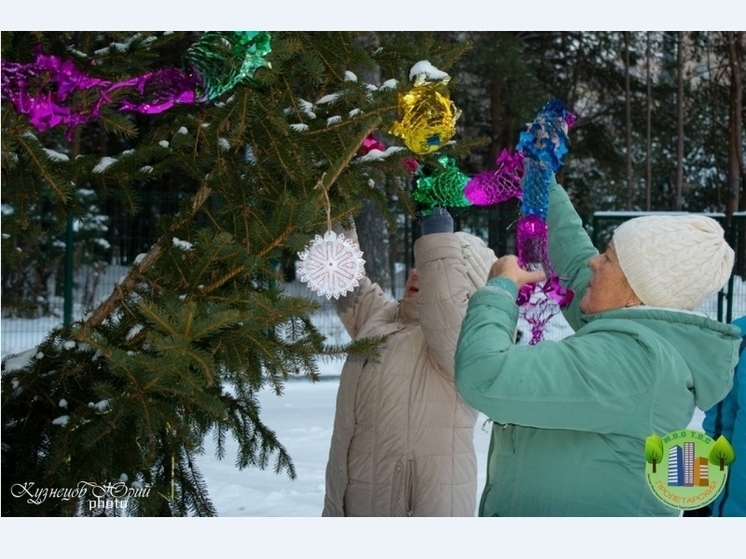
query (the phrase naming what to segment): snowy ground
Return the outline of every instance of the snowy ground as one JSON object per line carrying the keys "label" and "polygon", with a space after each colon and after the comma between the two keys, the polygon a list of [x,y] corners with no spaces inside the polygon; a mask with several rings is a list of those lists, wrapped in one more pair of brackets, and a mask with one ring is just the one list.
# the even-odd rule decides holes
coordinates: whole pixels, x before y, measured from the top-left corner
{"label": "snowy ground", "polygon": [[[323,380],[315,384],[302,380],[288,381],[283,397],[277,397],[271,392],[265,392],[260,396],[262,418],[278,435],[293,459],[297,470],[297,479],[291,480],[284,474],[279,476],[268,470],[263,471],[256,469],[237,471],[230,460],[236,455],[235,446],[228,449],[226,460],[220,461],[213,459],[214,446],[210,440],[206,445],[206,454],[197,462],[207,481],[211,496],[220,516],[267,516],[310,517],[319,516],[323,507],[324,487],[324,474],[331,438],[338,381],[338,375],[342,362],[326,365]],[[488,431],[481,428],[486,417],[481,416],[474,438],[479,460],[480,486],[484,484],[487,448],[489,441]]]}
{"label": "snowy ground", "polygon": [[[331,434],[340,362],[324,368],[322,381],[313,384],[303,380],[289,381],[281,398],[267,391],[261,394],[263,420],[274,429],[292,457],[297,471],[297,479],[252,468],[240,471],[233,466],[236,444],[230,445],[225,460],[214,459],[214,444],[207,440],[205,454],[198,461],[220,519],[139,519],[125,518],[109,521],[86,519],[0,519],[3,547],[12,556],[41,556],[40,550],[53,557],[76,557],[88,553],[131,559],[134,553],[149,557],[165,552],[170,557],[213,557],[220,553],[244,556],[308,557],[353,559],[395,557],[482,558],[485,554],[497,557],[627,559],[667,554],[677,537],[669,541],[667,534],[681,533],[685,519],[578,519],[398,518],[354,519],[320,518],[324,492],[324,473]],[[729,548],[726,532],[737,529],[737,519],[717,519],[718,525],[694,532],[703,535],[685,544],[686,554],[711,551],[713,541],[724,540],[723,549]],[[484,484],[489,433],[481,428],[484,418],[481,414],[474,436],[478,459],[479,487]]]}
{"label": "snowy ground", "polygon": [[[236,455],[235,444],[229,447],[225,461],[213,459],[215,446],[209,440],[206,445],[206,454],[198,460],[198,465],[206,479],[211,496],[220,516],[257,516],[310,517],[319,516],[323,507],[324,487],[324,473],[332,431],[335,400],[339,377],[325,375],[337,375],[342,364],[330,364],[324,372],[325,380],[314,384],[301,380],[295,380],[287,383],[284,395],[280,397],[271,392],[264,392],[260,397],[263,419],[278,435],[293,459],[297,470],[297,479],[291,480],[285,475],[276,475],[270,470],[250,469],[238,472],[231,461]],[[484,487],[489,439],[489,426],[484,425],[486,417],[481,413],[474,434],[474,441],[478,459],[479,487]],[[702,412],[697,412],[689,428],[697,429],[701,427]]]}

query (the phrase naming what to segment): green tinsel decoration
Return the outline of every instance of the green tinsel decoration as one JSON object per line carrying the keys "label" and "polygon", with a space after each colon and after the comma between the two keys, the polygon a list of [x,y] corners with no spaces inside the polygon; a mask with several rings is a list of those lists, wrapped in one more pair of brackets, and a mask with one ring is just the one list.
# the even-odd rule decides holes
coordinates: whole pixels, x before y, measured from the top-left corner
{"label": "green tinsel decoration", "polygon": [[255,71],[262,66],[271,68],[271,64],[263,58],[270,52],[270,33],[264,32],[243,31],[245,32],[208,32],[202,35],[199,40],[188,49],[185,56],[192,70],[199,76],[201,81],[198,93],[202,102],[213,100],[231,89],[243,79],[252,77]]}

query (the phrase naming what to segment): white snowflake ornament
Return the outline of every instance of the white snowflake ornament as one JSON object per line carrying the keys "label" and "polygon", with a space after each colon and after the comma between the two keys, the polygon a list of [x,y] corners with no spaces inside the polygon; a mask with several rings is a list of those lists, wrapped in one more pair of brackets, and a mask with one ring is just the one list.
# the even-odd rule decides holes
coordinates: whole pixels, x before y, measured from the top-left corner
{"label": "white snowflake ornament", "polygon": [[300,260],[298,268],[300,275],[300,281],[306,283],[311,290],[330,299],[334,296],[335,300],[351,291],[359,285],[358,281],[365,275],[364,266],[365,262],[362,258],[362,253],[357,245],[342,234],[337,235],[334,231],[327,231],[323,238],[318,234],[304,251],[298,253]]}

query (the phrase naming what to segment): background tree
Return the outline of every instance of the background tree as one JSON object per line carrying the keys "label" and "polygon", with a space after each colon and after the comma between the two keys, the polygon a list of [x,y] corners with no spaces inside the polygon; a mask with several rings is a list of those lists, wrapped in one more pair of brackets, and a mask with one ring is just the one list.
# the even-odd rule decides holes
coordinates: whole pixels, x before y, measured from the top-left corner
{"label": "background tree", "polygon": [[[518,135],[533,118],[535,113],[546,101],[546,94],[525,55],[526,32],[462,32],[447,34],[444,40],[470,42],[473,46],[459,61],[453,73],[458,81],[453,92],[453,99],[464,110],[458,125],[463,137],[485,137],[490,139],[488,144],[474,149],[459,161],[459,167],[469,175],[496,168],[496,159],[503,150],[514,151]],[[510,225],[516,220],[518,201],[510,201],[485,211],[455,212],[460,225],[485,230],[491,246],[500,254],[514,251],[515,247]]]}
{"label": "background tree", "polygon": [[652,159],[651,144],[651,136],[652,132],[651,123],[652,108],[651,69],[651,33],[646,31],[646,50],[645,54],[646,84],[646,127],[645,125],[646,133],[645,166],[646,173],[645,190],[645,210],[650,212],[651,206]]}
{"label": "background tree", "polygon": [[624,63],[625,85],[625,131],[626,129],[625,137],[626,180],[627,197],[626,210],[632,210],[633,188],[632,159],[631,147],[632,149],[632,129],[631,106],[630,69],[630,32],[623,32],[624,42]]}
{"label": "background tree", "polygon": [[[724,32],[728,47],[728,60],[730,72],[730,91],[728,121],[729,125],[727,186],[728,200],[726,207],[726,217],[728,224],[732,222],[733,213],[740,210],[746,210],[746,164],[744,163],[743,120],[744,94],[743,80],[744,72],[743,67],[746,49],[744,41],[744,32]],[[746,259],[742,259],[736,267],[736,272],[742,276],[746,275]],[[746,230],[740,230],[737,241],[740,246],[746,246]],[[741,189],[745,189],[743,195],[739,194]]]}
{"label": "background tree", "polygon": [[[377,203],[372,200],[367,201],[360,212],[355,217],[355,223],[358,234],[360,247],[365,255],[368,276],[373,282],[378,284],[384,291],[391,293],[393,289],[393,270],[391,259],[389,226],[385,213],[378,208],[380,204],[388,209],[385,175],[379,175],[376,180],[369,178],[368,186],[380,192],[379,196],[381,200]],[[381,82],[381,74],[379,66],[363,69],[360,76],[364,82],[380,88]],[[359,37],[357,41],[361,47],[372,49],[379,48],[380,44],[374,33]]]}
{"label": "background tree", "polygon": [[685,71],[683,62],[685,45],[683,32],[678,32],[676,37],[677,39],[677,45],[676,50],[677,54],[676,65],[676,109],[677,133],[676,168],[674,210],[681,211],[683,202],[682,197],[683,170],[684,164],[684,80],[683,76]]}
{"label": "background tree", "polygon": [[729,123],[728,180],[728,202],[725,207],[729,223],[733,213],[739,209],[739,179],[743,180],[744,174],[743,149],[743,99],[744,91],[741,65],[744,55],[743,32],[725,32],[728,43],[728,60],[730,72],[730,82]]}

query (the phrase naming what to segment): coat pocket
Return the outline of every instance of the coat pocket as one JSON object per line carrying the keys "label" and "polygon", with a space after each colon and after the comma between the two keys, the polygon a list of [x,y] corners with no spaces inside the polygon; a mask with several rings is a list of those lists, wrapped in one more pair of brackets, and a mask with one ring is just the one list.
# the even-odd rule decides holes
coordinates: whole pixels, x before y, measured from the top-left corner
{"label": "coat pocket", "polygon": [[414,458],[410,456],[406,462],[405,475],[405,489],[404,489],[406,512],[406,516],[414,516],[414,500],[416,493],[416,482]]}
{"label": "coat pocket", "polygon": [[492,452],[501,455],[514,455],[516,450],[515,431],[515,426],[510,424],[501,424],[495,423],[493,427],[492,437],[493,439],[493,447]]}
{"label": "coat pocket", "polygon": [[414,485],[413,474],[414,476],[412,458],[403,455],[395,464],[393,475],[391,493],[391,516],[412,516],[413,513],[412,508]]}

